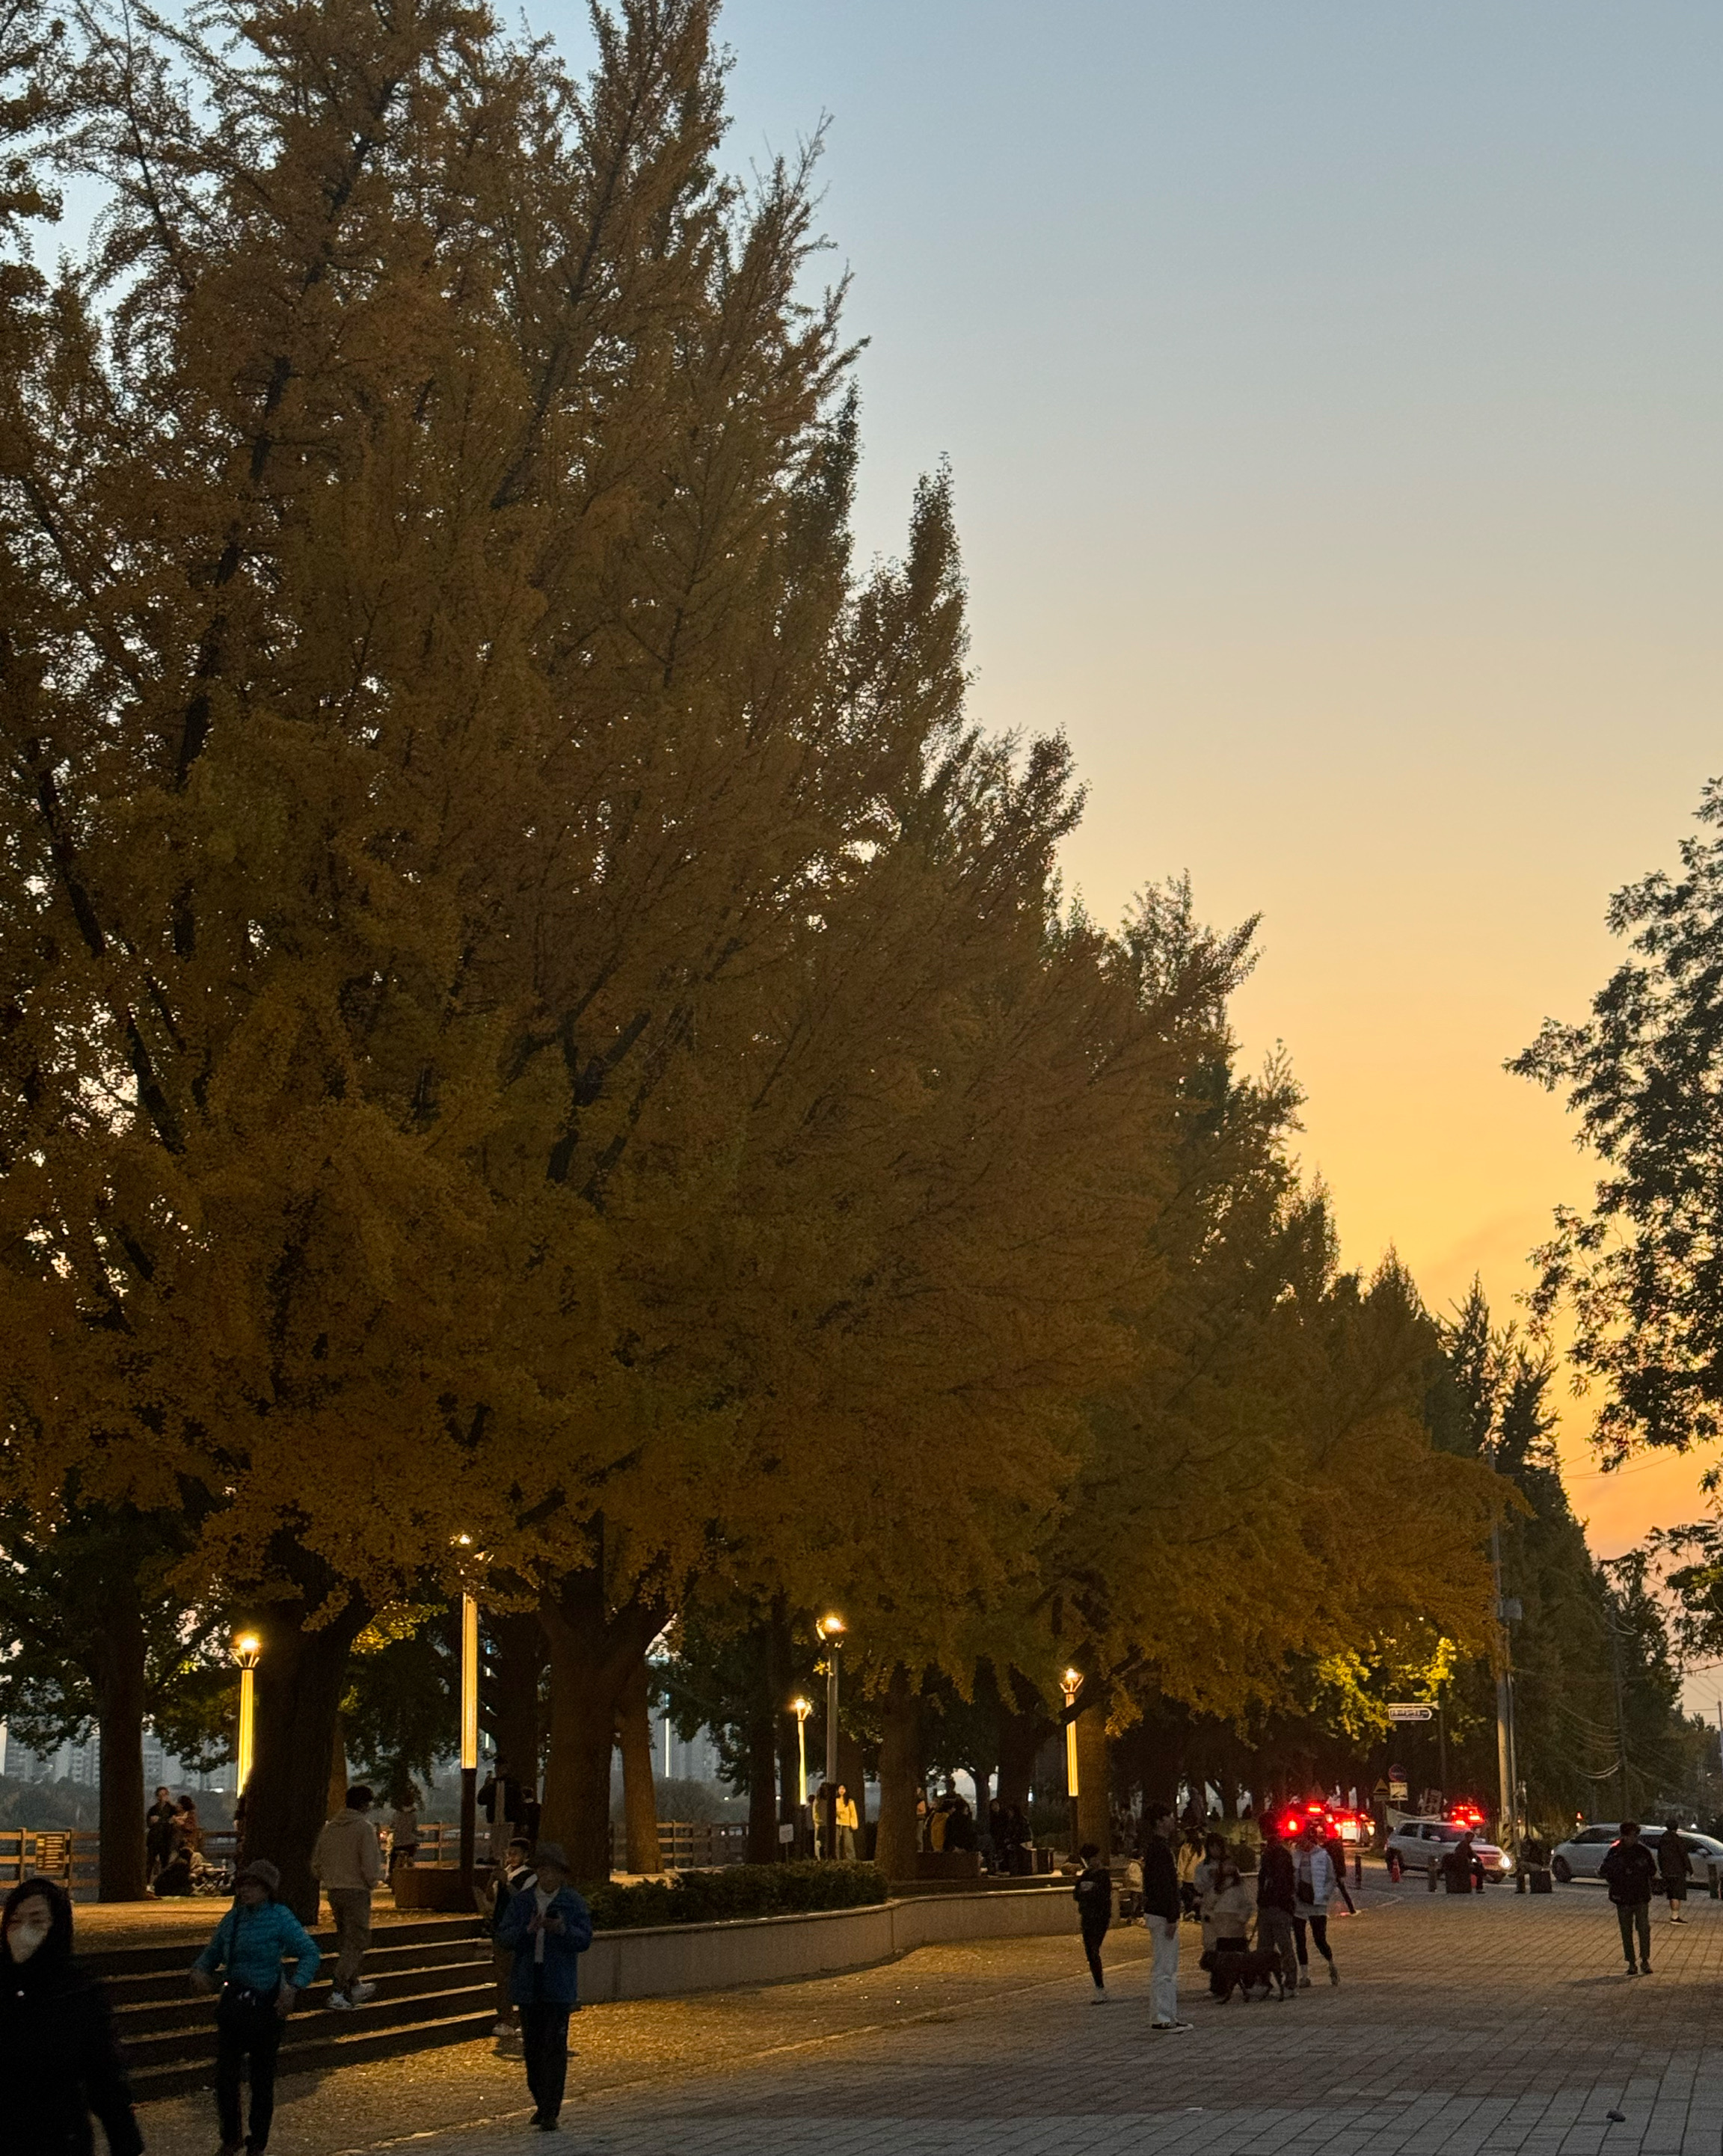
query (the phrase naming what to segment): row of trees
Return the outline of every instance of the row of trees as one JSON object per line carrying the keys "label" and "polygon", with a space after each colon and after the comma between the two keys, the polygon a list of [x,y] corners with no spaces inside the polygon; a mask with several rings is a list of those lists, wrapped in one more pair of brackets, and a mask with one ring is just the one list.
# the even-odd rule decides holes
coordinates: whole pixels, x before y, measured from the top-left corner
{"label": "row of trees", "polygon": [[[1150,891],[1116,933],[1061,899],[1054,858],[1082,803],[1062,740],[990,740],[965,717],[964,590],[946,480],[919,489],[903,562],[857,573],[848,536],[859,428],[838,292],[813,292],[811,156],[740,186],[721,175],[722,85],[709,0],[634,0],[595,17],[590,80],[457,0],[215,6],[184,23],[88,2],[63,26],[23,0],[3,17],[8,262],[0,294],[0,1281],[8,1550],[26,1661],[100,1720],[108,1892],[138,1890],[139,1720],[205,1717],[230,1623],[263,1635],[250,1830],[302,1902],[343,1698],[464,1585],[493,1611],[499,1721],[523,1744],[549,1665],[546,1828],[604,1867],[612,1746],[664,1627],[806,1648],[808,1614],[835,1603],[851,1624],[850,1682],[879,1722],[886,1865],[907,1862],[926,1708],[992,1687],[1013,1713],[1043,1714],[1064,1661],[1085,1670],[1085,1743],[1172,1703],[1212,1717],[1298,1708],[1341,1677],[1359,1714],[1444,1650],[1484,1640],[1495,1477],[1430,1442],[1420,1409],[1430,1326],[1403,1274],[1341,1275],[1326,1202],[1295,1173],[1290,1079],[1236,1071],[1225,1004],[1250,963],[1250,931],[1207,932],[1182,886]],[[38,268],[59,176],[100,204],[83,254]]]}

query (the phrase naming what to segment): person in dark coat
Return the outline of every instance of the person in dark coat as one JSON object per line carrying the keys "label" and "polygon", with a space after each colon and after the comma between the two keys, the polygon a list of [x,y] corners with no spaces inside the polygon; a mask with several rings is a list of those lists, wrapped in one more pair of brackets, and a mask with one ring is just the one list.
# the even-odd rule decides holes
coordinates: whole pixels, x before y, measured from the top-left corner
{"label": "person in dark coat", "polygon": [[139,2156],[143,2146],[105,1994],[72,1958],[73,1915],[70,1900],[58,1883],[40,1877],[23,1880],[8,1896],[0,1920],[0,2142],[9,2156],[92,2156],[91,2113],[100,2118],[110,2156]]}
{"label": "person in dark coat", "polygon": [[1657,1845],[1656,1856],[1660,1891],[1669,1902],[1671,1923],[1680,1924],[1685,1922],[1683,1909],[1687,1893],[1687,1881],[1695,1868],[1681,1835],[1679,1820],[1671,1816]]}
{"label": "person in dark coat", "polygon": [[1296,1999],[1300,1974],[1296,1953],[1297,1863],[1294,1855],[1274,1830],[1265,1808],[1264,1836],[1257,1883],[1258,1945],[1278,1955],[1284,1980],[1285,1999]]}
{"label": "person in dark coat", "polygon": [[[1618,1839],[1601,1861],[1600,1874],[1608,1885],[1611,1901],[1615,1907],[1628,1974],[1650,1974],[1649,1906],[1658,1876],[1656,1862],[1650,1850],[1642,1844],[1638,1823],[1628,1820],[1621,1823]],[[1634,1941],[1636,1932],[1639,1951],[1638,1969],[1634,1964]]]}
{"label": "person in dark coat", "polygon": [[1078,1907],[1083,1947],[1095,1986],[1095,2003],[1105,2003],[1107,1999],[1100,1948],[1111,1920],[1113,1904],[1112,1879],[1108,1867],[1100,1861],[1098,1845],[1085,1841],[1079,1852],[1084,1866],[1075,1882],[1074,1895]]}
{"label": "person in dark coat", "polygon": [[172,1851],[177,1808],[166,1785],[159,1785],[156,1791],[156,1800],[146,1815],[146,1844],[148,1873],[152,1878],[167,1863]]}
{"label": "person in dark coat", "polygon": [[587,1904],[569,1885],[567,1856],[560,1844],[543,1843],[536,1851],[536,1884],[511,1896],[495,1937],[498,1945],[514,1953],[511,1997],[520,2009],[528,2088],[536,2106],[531,2123],[543,2132],[555,2131],[567,2082],[568,2018],[578,2004],[578,1957],[590,1946],[593,1928]]}

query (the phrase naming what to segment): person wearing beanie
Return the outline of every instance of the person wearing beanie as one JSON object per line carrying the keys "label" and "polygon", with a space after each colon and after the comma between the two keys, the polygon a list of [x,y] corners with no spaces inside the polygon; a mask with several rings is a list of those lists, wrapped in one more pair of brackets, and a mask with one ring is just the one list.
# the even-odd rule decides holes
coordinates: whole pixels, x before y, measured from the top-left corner
{"label": "person wearing beanie", "polygon": [[578,1957],[590,1946],[593,1928],[587,1904],[568,1884],[567,1859],[560,1844],[540,1843],[536,1853],[536,1881],[511,1896],[496,1934],[497,1945],[514,1955],[510,1995],[520,2010],[526,2078],[535,2107],[531,2124],[545,2133],[556,2130],[566,2083],[568,2020],[577,2000]]}
{"label": "person wearing beanie", "polygon": [[0,1917],[0,2144],[10,2156],[92,2156],[91,2112],[101,2120],[110,2156],[139,2156],[143,2148],[105,1993],[72,1958],[73,1913],[70,1901],[60,1885],[44,1877],[24,1879],[8,1894]]}
{"label": "person wearing beanie", "polygon": [[[285,2020],[314,1979],[321,1958],[320,1950],[290,1910],[277,1899],[280,1873],[271,1861],[257,1858],[246,1865],[238,1876],[235,1901],[192,1969],[193,1985],[206,1991],[218,1988],[216,2096],[223,2156],[237,2156],[241,2148],[261,2156],[267,2145],[273,2112],[277,2056]],[[249,2066],[250,2087],[249,2128],[242,2136],[240,2094],[242,2071]],[[284,1964],[294,1964],[290,1981]]]}

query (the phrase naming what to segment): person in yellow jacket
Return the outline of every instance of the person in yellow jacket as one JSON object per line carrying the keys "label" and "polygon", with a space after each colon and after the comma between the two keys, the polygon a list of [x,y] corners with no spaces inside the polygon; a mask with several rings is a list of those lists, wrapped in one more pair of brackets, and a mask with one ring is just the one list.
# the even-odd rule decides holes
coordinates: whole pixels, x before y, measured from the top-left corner
{"label": "person in yellow jacket", "polygon": [[836,1795],[835,1820],[838,1856],[841,1861],[854,1861],[856,1855],[856,1833],[859,1824],[858,1809],[854,1799],[848,1794],[846,1785],[840,1784]]}

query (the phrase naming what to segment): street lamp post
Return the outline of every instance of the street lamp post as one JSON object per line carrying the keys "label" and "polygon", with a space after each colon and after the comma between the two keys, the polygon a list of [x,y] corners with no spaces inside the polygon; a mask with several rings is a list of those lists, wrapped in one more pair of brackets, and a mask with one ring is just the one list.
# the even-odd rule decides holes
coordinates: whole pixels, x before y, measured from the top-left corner
{"label": "street lamp post", "polygon": [[479,1613],[477,1599],[469,1592],[462,1594],[459,1754],[461,1782],[459,1862],[462,1878],[470,1889],[474,1872],[476,1835],[476,1803],[479,1739]]}
{"label": "street lamp post", "polygon": [[796,1820],[797,1836],[798,1842],[805,1831],[808,1804],[807,1753],[806,1748],[806,1722],[812,1710],[812,1703],[804,1697],[798,1696],[790,1705],[797,1718],[797,1802]]}
{"label": "street lamp post", "polygon": [[839,1616],[829,1613],[817,1621],[816,1631],[826,1650],[827,1701],[824,1820],[823,1826],[823,1850],[827,1859],[835,1858],[838,1758],[838,1722],[839,1702],[839,1666],[844,1625]]}
{"label": "street lamp post", "polygon": [[1060,1681],[1064,1703],[1067,1782],[1072,1853],[1074,1857],[1081,1844],[1079,1810],[1079,1786],[1075,1703],[1084,1681],[1082,1675],[1069,1666],[1061,1675]]}
{"label": "street lamp post", "polygon": [[255,1727],[254,1679],[262,1644],[256,1635],[247,1631],[235,1638],[233,1652],[240,1673],[240,1680],[236,1753],[236,1799],[245,1796],[254,1763]]}

